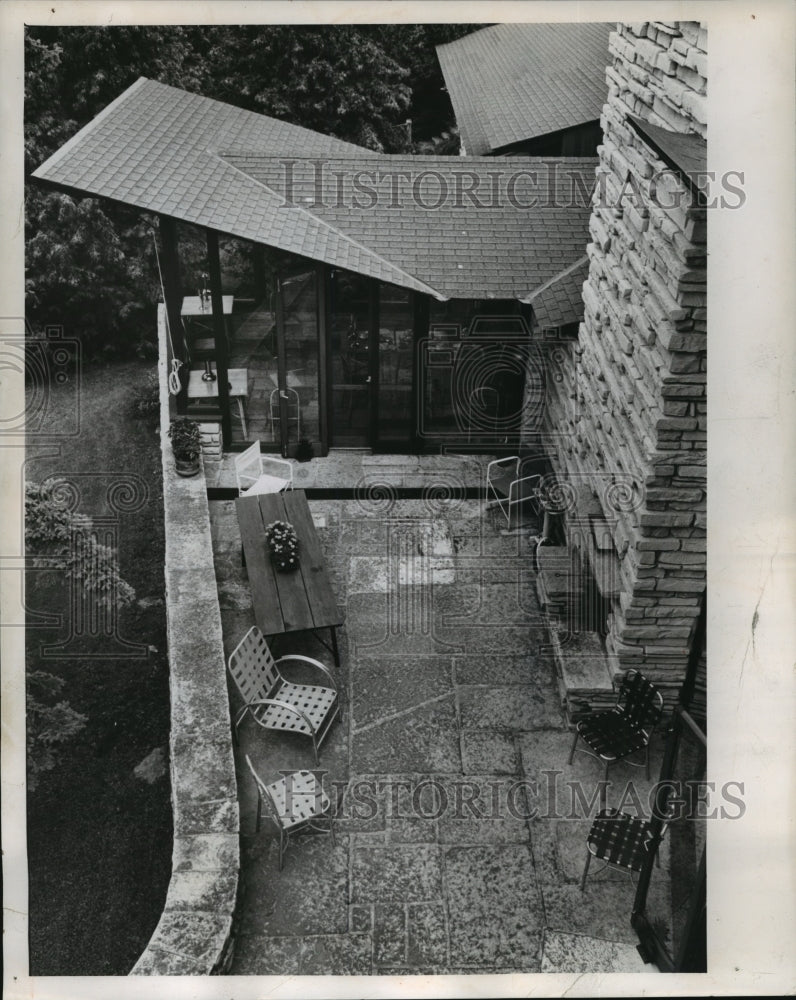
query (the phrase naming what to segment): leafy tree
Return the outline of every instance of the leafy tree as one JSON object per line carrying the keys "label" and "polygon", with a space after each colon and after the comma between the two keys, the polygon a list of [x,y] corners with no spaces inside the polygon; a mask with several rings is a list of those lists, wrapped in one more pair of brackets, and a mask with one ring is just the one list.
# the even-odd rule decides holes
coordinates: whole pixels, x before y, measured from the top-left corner
{"label": "leafy tree", "polygon": [[407,136],[402,127],[411,98],[408,70],[387,55],[377,39],[353,25],[326,27],[284,25],[218,28],[208,55],[208,95],[378,151],[401,151],[407,147]]}

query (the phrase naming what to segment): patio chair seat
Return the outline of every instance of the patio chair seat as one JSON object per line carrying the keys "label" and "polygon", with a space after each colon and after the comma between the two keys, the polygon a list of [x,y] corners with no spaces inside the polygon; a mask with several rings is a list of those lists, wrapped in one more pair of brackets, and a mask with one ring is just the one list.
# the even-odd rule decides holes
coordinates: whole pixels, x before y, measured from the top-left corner
{"label": "patio chair seat", "polygon": [[326,813],[329,809],[331,802],[329,797],[311,772],[304,770],[290,773],[290,789],[288,793],[288,782],[283,778],[268,784],[266,788],[283,828],[288,830]]}
{"label": "patio chair seat", "polygon": [[621,811],[613,809],[604,809],[599,812],[595,818],[587,838],[587,855],[580,888],[584,889],[592,857],[604,862],[607,867],[623,871],[630,875],[640,872],[646,862],[657,850],[662,834],[655,837],[652,832],[651,823],[631,816]]}
{"label": "patio chair seat", "polygon": [[641,726],[629,722],[618,712],[611,710],[581,720],[578,726],[578,734],[602,760],[619,760],[635,752],[644,750],[648,741],[648,734]]}
{"label": "patio chair seat", "polygon": [[[277,493],[287,489],[293,489],[293,467],[289,461],[270,455],[261,453],[259,439],[243,452],[235,455],[234,466],[238,491],[240,496],[252,496]],[[265,471],[266,465],[271,471]]]}
{"label": "patio chair seat", "polygon": [[[619,690],[617,703],[613,708],[588,715],[577,723],[569,758],[570,766],[580,738],[589,749],[582,751],[596,757],[605,764],[605,780],[608,780],[609,767],[614,763],[624,760],[633,766],[644,766],[649,779],[649,744],[652,732],[662,716],[663,698],[656,686],[637,670],[630,669],[623,676]],[[638,751],[644,751],[643,762],[635,762],[628,759]]]}
{"label": "patio chair seat", "polygon": [[241,496],[251,496],[276,493],[282,491],[286,486],[286,481],[284,478],[263,474],[257,480],[253,485],[241,491]]}
{"label": "patio chair seat", "polygon": [[[311,738],[316,764],[319,758],[318,749],[328,734],[334,720],[342,717],[339,688],[330,670],[319,661],[300,654],[288,654],[275,661],[259,628],[252,626],[238,644],[228,660],[228,669],[244,702],[234,721],[233,735],[236,739],[237,729],[249,714],[262,728],[297,733]],[[329,681],[329,685],[298,684],[288,681],[279,670],[282,664],[299,663],[321,673]]]}
{"label": "patio chair seat", "polygon": [[260,831],[263,808],[275,824],[279,833],[279,869],[283,868],[285,852],[291,836],[307,829],[331,835],[332,843],[336,844],[330,799],[323,787],[323,777],[306,770],[283,772],[281,778],[267,785],[257,772],[247,754],[246,762],[255,781],[258,796],[255,833]]}
{"label": "patio chair seat", "polygon": [[300,710],[309,720],[311,727],[291,709],[272,704],[257,706],[252,712],[259,723],[267,728],[299,732],[309,735],[319,732],[327,716],[332,709],[337,699],[337,693],[334,689],[321,686],[296,684],[285,681],[273,698],[277,702],[283,701]]}

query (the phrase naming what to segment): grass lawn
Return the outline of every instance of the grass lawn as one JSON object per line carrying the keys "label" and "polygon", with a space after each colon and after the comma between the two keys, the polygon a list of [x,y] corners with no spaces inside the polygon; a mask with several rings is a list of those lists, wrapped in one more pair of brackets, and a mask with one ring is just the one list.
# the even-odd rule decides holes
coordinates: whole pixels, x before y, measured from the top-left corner
{"label": "grass lawn", "polygon": [[[61,697],[88,718],[84,730],[56,749],[56,767],[41,776],[36,790],[28,793],[28,852],[30,899],[30,971],[32,975],[126,975],[148,942],[162,911],[171,870],[172,827],[168,765],[169,695],[165,621],[162,482],[156,421],[132,417],[130,403],[155,367],[154,362],[124,362],[85,368],[80,381],[81,431],[73,440],[43,436],[28,440],[27,478],[36,482],[58,473],[74,482],[83,497],[78,510],[89,515],[97,527],[105,515],[118,537],[120,575],[136,590],[136,603],[120,612],[117,636],[141,646],[136,657],[120,658],[121,645],[113,636],[79,637],[54,657],[44,657],[41,647],[65,641],[75,616],[63,571],[29,569],[27,576],[27,669],[50,672],[66,681]],[[145,500],[139,509],[115,514],[107,499],[107,486],[133,472],[146,483]],[[47,413],[46,433],[67,425],[73,395],[54,387]],[[137,765],[159,748],[166,768],[156,766],[146,779],[133,773]],[[61,614],[61,625],[42,627],[39,614]]]}

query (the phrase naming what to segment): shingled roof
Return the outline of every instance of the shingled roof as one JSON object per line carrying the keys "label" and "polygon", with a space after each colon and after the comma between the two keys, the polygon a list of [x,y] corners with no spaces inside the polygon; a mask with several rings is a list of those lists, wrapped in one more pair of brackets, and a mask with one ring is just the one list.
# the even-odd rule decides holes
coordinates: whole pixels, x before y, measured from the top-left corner
{"label": "shingled roof", "polygon": [[678,133],[646,121],[629,113],[626,118],[634,129],[654,152],[695,191],[700,191],[700,177],[704,177],[707,167],[707,142],[701,135]]}
{"label": "shingled roof", "polygon": [[609,63],[608,36],[616,25],[604,23],[573,23],[545,24],[511,23],[488,27],[437,48],[438,57],[455,113],[464,150],[469,155],[483,155],[525,141],[598,119],[607,97],[606,68]]}
{"label": "shingled roof", "polygon": [[288,178],[285,158],[226,153],[223,159],[288,201],[299,205],[405,272],[425,281],[442,298],[524,298],[582,256],[588,241],[589,193],[593,183],[597,159],[548,159],[521,157],[503,160],[436,156],[383,155],[375,159],[328,158],[321,169],[313,161],[297,160],[290,165]]}
{"label": "shingled roof", "polygon": [[589,258],[584,256],[574,264],[567,268],[533,293],[527,300],[533,307],[535,322],[541,329],[557,328],[581,321],[583,317],[583,308],[582,289],[589,273]]}
{"label": "shingled roof", "polygon": [[378,155],[348,143],[141,78],[33,173],[38,179],[87,194],[104,197],[271,246],[441,298],[524,298],[581,257],[588,239],[589,196],[597,160],[578,159],[422,157]]}

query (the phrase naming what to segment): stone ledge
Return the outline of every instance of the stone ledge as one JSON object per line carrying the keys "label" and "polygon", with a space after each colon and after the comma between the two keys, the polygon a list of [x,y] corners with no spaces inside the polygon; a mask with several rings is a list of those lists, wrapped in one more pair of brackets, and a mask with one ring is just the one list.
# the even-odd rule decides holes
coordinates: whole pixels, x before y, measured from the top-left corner
{"label": "stone ledge", "polygon": [[[171,877],[164,912],[148,944],[130,975],[206,975],[224,970],[230,954],[240,866],[239,813],[230,724],[220,612],[217,596],[204,469],[196,478],[177,477],[170,454],[162,453],[166,548],[165,569],[171,703],[170,755],[174,833]],[[167,441],[169,402],[166,382],[167,356],[162,305],[158,310],[161,440]]]}

